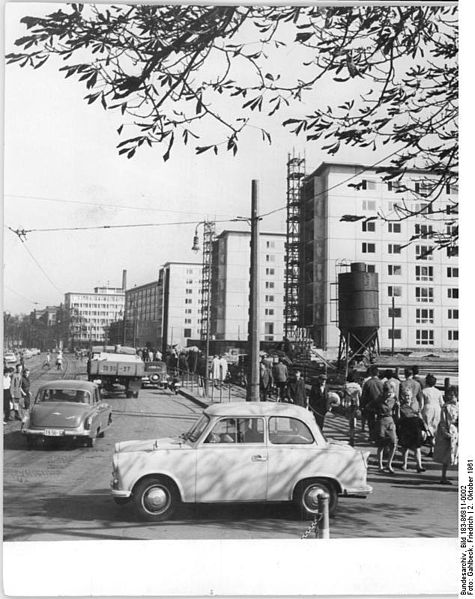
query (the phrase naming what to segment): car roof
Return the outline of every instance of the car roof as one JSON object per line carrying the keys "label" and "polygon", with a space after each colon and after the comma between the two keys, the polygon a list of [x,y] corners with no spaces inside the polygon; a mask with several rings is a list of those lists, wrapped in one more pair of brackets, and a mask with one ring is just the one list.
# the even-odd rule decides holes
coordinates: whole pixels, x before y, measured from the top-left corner
{"label": "car roof", "polygon": [[54,380],[48,382],[41,385],[39,389],[41,390],[46,388],[51,389],[61,389],[82,390],[92,392],[99,387],[96,383],[80,380]]}
{"label": "car roof", "polygon": [[274,416],[297,417],[306,421],[315,422],[309,411],[299,406],[286,403],[276,402],[228,402],[224,403],[214,404],[205,409],[206,414],[212,416],[234,416],[238,417],[255,416],[259,415],[264,416]]}

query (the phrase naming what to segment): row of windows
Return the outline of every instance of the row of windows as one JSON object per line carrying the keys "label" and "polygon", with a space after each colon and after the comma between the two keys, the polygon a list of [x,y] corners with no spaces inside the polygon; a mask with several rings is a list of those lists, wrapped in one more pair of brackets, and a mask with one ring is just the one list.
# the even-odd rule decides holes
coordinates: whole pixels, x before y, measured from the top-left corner
{"label": "row of windows", "polygon": [[[415,235],[423,237],[430,237],[433,232],[433,226],[425,224],[415,224],[414,229]],[[376,232],[376,223],[372,220],[366,220],[362,222],[362,232]],[[397,222],[387,222],[387,229],[389,233],[401,233],[401,223]],[[453,232],[451,228],[447,227],[447,233]]]}
{"label": "row of windows", "polygon": [[[432,302],[434,295],[434,289],[431,287],[415,287],[415,293],[416,301],[421,301]],[[402,286],[388,286],[388,297],[400,297],[402,294]],[[459,288],[447,288],[447,297],[451,299],[459,299]]]}
{"label": "row of windows", "polygon": [[[438,186],[438,182],[424,181],[408,181],[405,183],[401,181],[389,181],[385,184],[388,191],[396,191],[400,190],[403,191],[410,190],[413,186],[414,192],[421,194],[429,194]],[[363,179],[358,187],[362,190],[376,190],[379,181],[372,179]],[[445,188],[445,193],[448,195],[455,193],[456,195],[458,192],[458,186],[446,183]],[[384,185],[384,181],[380,183]]]}
{"label": "row of windows", "polygon": [[[431,329],[416,329],[416,345],[434,345],[434,331]],[[388,339],[400,340],[402,335],[401,329],[388,329]],[[447,330],[447,339],[450,341],[459,341],[459,334],[458,330]]]}
{"label": "row of windows", "polygon": [[[416,259],[423,260],[433,260],[433,246],[419,245],[415,245],[415,251]],[[376,253],[376,243],[362,242],[362,253]],[[400,254],[402,249],[401,244],[388,244],[387,249],[389,254]],[[448,257],[458,256],[458,246],[446,248]]]}
{"label": "row of windows", "polygon": [[[417,308],[416,311],[416,324],[434,324],[434,310],[426,308]],[[402,309],[398,307],[396,308],[388,308],[388,317],[393,318],[402,318]],[[459,309],[448,309],[447,314],[448,319],[453,320],[459,320]]]}

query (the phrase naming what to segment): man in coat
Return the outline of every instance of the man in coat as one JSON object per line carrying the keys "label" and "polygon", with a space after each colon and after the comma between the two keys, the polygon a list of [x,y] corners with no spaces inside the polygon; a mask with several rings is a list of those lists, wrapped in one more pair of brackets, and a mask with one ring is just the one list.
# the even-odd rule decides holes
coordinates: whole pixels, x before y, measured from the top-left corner
{"label": "man in coat", "polygon": [[312,385],[309,398],[309,404],[313,412],[317,424],[322,431],[323,429],[325,416],[328,410],[329,405],[328,396],[327,377],[325,373],[318,376],[317,382]]}
{"label": "man in coat", "polygon": [[303,377],[302,378],[301,373],[298,369],[295,373],[295,379],[290,382],[289,387],[289,391],[290,397],[294,404],[304,408],[308,408],[308,402],[306,390],[305,381]]}
{"label": "man in coat", "polygon": [[270,391],[272,384],[272,374],[268,366],[264,357],[262,357],[260,364],[259,371],[260,387],[260,391],[261,401],[267,401],[267,396]]}
{"label": "man in coat", "polygon": [[287,385],[288,379],[288,370],[281,358],[278,363],[274,365],[273,372],[274,382],[276,386],[278,391],[279,401],[284,401],[286,394]]}

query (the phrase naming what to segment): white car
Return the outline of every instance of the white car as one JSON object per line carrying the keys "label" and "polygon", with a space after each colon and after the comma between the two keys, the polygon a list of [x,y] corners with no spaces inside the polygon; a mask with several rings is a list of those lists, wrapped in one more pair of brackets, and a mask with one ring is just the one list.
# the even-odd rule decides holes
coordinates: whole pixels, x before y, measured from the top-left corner
{"label": "white car", "polygon": [[4,359],[7,364],[16,364],[17,360],[17,357],[15,353],[11,351],[9,351],[4,354]]}
{"label": "white car", "polygon": [[300,407],[284,403],[264,402],[237,402],[213,405],[205,409],[202,415],[189,431],[178,438],[164,438],[155,440],[119,442],[115,446],[111,487],[114,500],[120,504],[132,501],[140,518],[151,521],[159,521],[169,518],[179,503],[260,502],[294,501],[306,515],[318,514],[318,495],[325,491],[330,495],[330,514],[335,512],[339,496],[366,497],[373,490],[367,483],[367,458],[370,453],[357,450],[348,445],[330,443],[325,440],[311,413]]}

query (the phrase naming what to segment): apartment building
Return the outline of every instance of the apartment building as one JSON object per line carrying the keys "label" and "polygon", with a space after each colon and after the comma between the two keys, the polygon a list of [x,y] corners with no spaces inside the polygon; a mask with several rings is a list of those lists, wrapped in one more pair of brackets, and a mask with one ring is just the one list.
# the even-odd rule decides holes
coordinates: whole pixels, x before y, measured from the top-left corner
{"label": "apartment building", "polygon": [[[215,240],[213,246],[213,256],[210,330],[212,337],[218,340],[246,340],[248,336],[249,306],[250,250],[250,232],[224,230]],[[260,233],[260,271],[259,275],[260,287],[260,295],[261,341],[273,341],[282,340],[283,334],[285,239],[285,235],[278,233]]]}
{"label": "apartment building", "polygon": [[125,290],[125,313],[124,318],[123,341],[124,345],[135,347],[144,347],[149,345],[155,348],[159,348],[159,326],[160,316],[158,304],[159,290],[159,284],[158,280]]}
{"label": "apartment building", "polygon": [[[456,209],[457,189],[447,187],[439,192],[434,203],[430,204],[432,187],[430,174],[421,170],[407,172],[399,183],[385,182],[375,170],[363,165],[323,163],[312,173],[304,179],[301,190],[301,310],[302,326],[308,327],[318,347],[327,350],[337,350],[339,341],[337,305],[337,276],[347,270],[351,262],[365,262],[369,270],[379,274],[380,344],[382,349],[390,349],[394,337],[394,350],[458,351],[459,286],[458,246],[431,251],[433,233],[447,233],[451,225],[440,214],[454,214]],[[408,211],[418,213],[406,218]]]}
{"label": "apartment building", "polygon": [[123,319],[125,295],[124,288],[107,287],[95,287],[93,293],[83,293],[69,292],[65,294],[64,308],[67,326],[67,345],[72,346],[83,346],[95,342],[104,343],[108,337],[108,327],[115,321]]}
{"label": "apartment building", "polygon": [[202,304],[201,293],[202,267],[201,263],[175,262],[166,262],[159,271],[157,302],[157,309],[159,316],[157,325],[157,345],[165,350],[167,346],[179,345],[186,346],[189,339],[200,339],[201,309]]}

